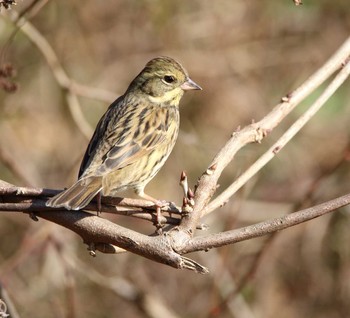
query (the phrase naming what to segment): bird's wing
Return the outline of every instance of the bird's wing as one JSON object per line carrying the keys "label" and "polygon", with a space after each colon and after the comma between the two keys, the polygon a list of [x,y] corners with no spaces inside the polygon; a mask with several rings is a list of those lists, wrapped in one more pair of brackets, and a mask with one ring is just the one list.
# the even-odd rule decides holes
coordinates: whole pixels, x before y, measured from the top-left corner
{"label": "bird's wing", "polygon": [[[85,161],[84,175],[89,176],[93,175],[98,176],[104,175],[113,170],[120,169],[135,162],[152,151],[156,148],[170,143],[177,128],[172,120],[168,109],[157,109],[150,107],[146,108],[136,107],[130,108],[126,108],[126,112],[113,113],[113,109],[107,111],[106,115],[101,119],[97,127],[84,158],[82,167]],[[167,131],[174,126],[174,133]]]}
{"label": "bird's wing", "polygon": [[123,100],[123,96],[121,96],[111,104],[105,114],[101,118],[98,123],[96,127],[93,135],[91,139],[87,148],[80,166],[78,177],[79,179],[88,168],[94,160],[98,154],[97,151],[101,146],[105,136],[107,129],[109,123],[112,115],[115,113],[118,106],[122,104]]}

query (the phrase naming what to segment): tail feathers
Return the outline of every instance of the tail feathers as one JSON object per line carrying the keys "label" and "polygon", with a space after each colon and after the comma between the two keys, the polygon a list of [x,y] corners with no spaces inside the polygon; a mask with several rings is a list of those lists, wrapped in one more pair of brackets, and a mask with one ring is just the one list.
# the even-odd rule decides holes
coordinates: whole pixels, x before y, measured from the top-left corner
{"label": "tail feathers", "polygon": [[83,208],[101,191],[102,187],[102,177],[89,177],[77,181],[73,186],[51,198],[47,201],[46,205],[50,207],[63,207],[70,210],[78,210]]}

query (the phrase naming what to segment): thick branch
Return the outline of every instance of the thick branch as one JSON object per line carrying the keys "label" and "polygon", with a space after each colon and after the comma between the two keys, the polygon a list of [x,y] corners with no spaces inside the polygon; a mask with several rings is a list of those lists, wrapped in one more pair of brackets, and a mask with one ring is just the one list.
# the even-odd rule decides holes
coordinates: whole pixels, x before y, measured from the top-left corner
{"label": "thick branch", "polygon": [[[152,260],[180,269],[189,269],[201,273],[206,273],[207,269],[192,260],[191,260],[180,255],[187,253],[234,243],[260,236],[298,224],[330,212],[350,203],[350,194],[302,211],[296,212],[292,214],[240,229],[189,239],[187,231],[182,231],[180,227],[175,227],[164,233],[158,236],[147,236],[115,224],[109,221],[82,211],[66,211],[58,210],[44,211],[39,208],[35,209],[35,215],[50,221],[61,225],[75,232],[82,237],[84,242],[89,245],[93,253],[95,246],[100,252],[111,253],[115,253],[114,245]],[[17,187],[1,182],[0,193],[6,193],[1,195],[0,199],[3,201],[9,198],[6,194],[12,192]],[[38,189],[32,189],[33,194],[40,195]],[[8,202],[0,203],[0,211]],[[5,192],[6,185],[11,186]],[[44,191],[55,192],[51,190],[42,190]],[[44,198],[40,199],[44,202]],[[27,192],[30,192],[27,187]]]}

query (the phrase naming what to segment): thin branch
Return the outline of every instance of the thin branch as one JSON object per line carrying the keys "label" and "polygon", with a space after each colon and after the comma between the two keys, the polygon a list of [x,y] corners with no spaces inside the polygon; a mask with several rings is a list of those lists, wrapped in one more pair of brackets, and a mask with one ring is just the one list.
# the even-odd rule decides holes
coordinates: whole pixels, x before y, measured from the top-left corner
{"label": "thin branch", "polygon": [[[195,204],[192,213],[183,218],[180,226],[181,230],[187,232],[192,238],[196,226],[203,215],[207,205],[217,188],[217,182],[223,170],[232,160],[237,152],[246,145],[253,142],[259,142],[279,124],[295,107],[328,78],[345,64],[350,54],[350,36],[332,57],[313,75],[303,84],[293,92],[282,98],[282,102],[277,105],[271,112],[260,121],[244,128],[243,130],[233,133],[232,137],[224,146],[215,157],[204,174],[202,175],[197,184],[195,195]],[[216,206],[223,204],[225,200],[216,201]],[[347,74],[348,67],[341,75],[345,77],[345,71]]]}
{"label": "thin branch", "polygon": [[228,187],[202,211],[202,215],[208,214],[222,205],[238,190],[269,162],[308,122],[321,108],[350,75],[350,63],[347,63],[323,92],[319,98],[315,102],[272,146],[236,180]]}
{"label": "thin branch", "polygon": [[118,246],[126,250],[150,259],[157,262],[162,263],[180,269],[187,269],[195,271],[202,274],[208,273],[207,269],[193,260],[186,258],[174,251],[172,238],[167,233],[157,236],[148,236],[123,227],[101,218],[82,211],[52,211],[50,212],[36,212],[37,216],[65,227],[76,233],[83,238],[84,243],[91,245],[93,242],[102,243],[108,247],[109,244]]}
{"label": "thin branch", "polygon": [[350,204],[350,193],[343,196],[326,202],[307,209],[292,213],[282,217],[276,218],[249,226],[216,234],[205,236],[196,237],[189,241],[185,248],[181,250],[181,253],[187,253],[214,248],[262,236],[271,233],[305,222],[336,210],[346,205]]}

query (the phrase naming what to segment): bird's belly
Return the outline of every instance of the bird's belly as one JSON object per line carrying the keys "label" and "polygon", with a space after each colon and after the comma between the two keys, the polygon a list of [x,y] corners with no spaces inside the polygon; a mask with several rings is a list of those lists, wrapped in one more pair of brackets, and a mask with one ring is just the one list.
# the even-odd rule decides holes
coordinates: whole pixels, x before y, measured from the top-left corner
{"label": "bird's belly", "polygon": [[151,181],[152,179],[158,172],[164,164],[170,154],[175,143],[159,148],[152,151],[149,155],[141,157],[139,160],[130,165],[118,170],[113,171],[104,176],[102,180],[102,191],[104,196],[116,196],[118,192],[128,189],[133,188],[133,189],[145,187],[147,183]]}

